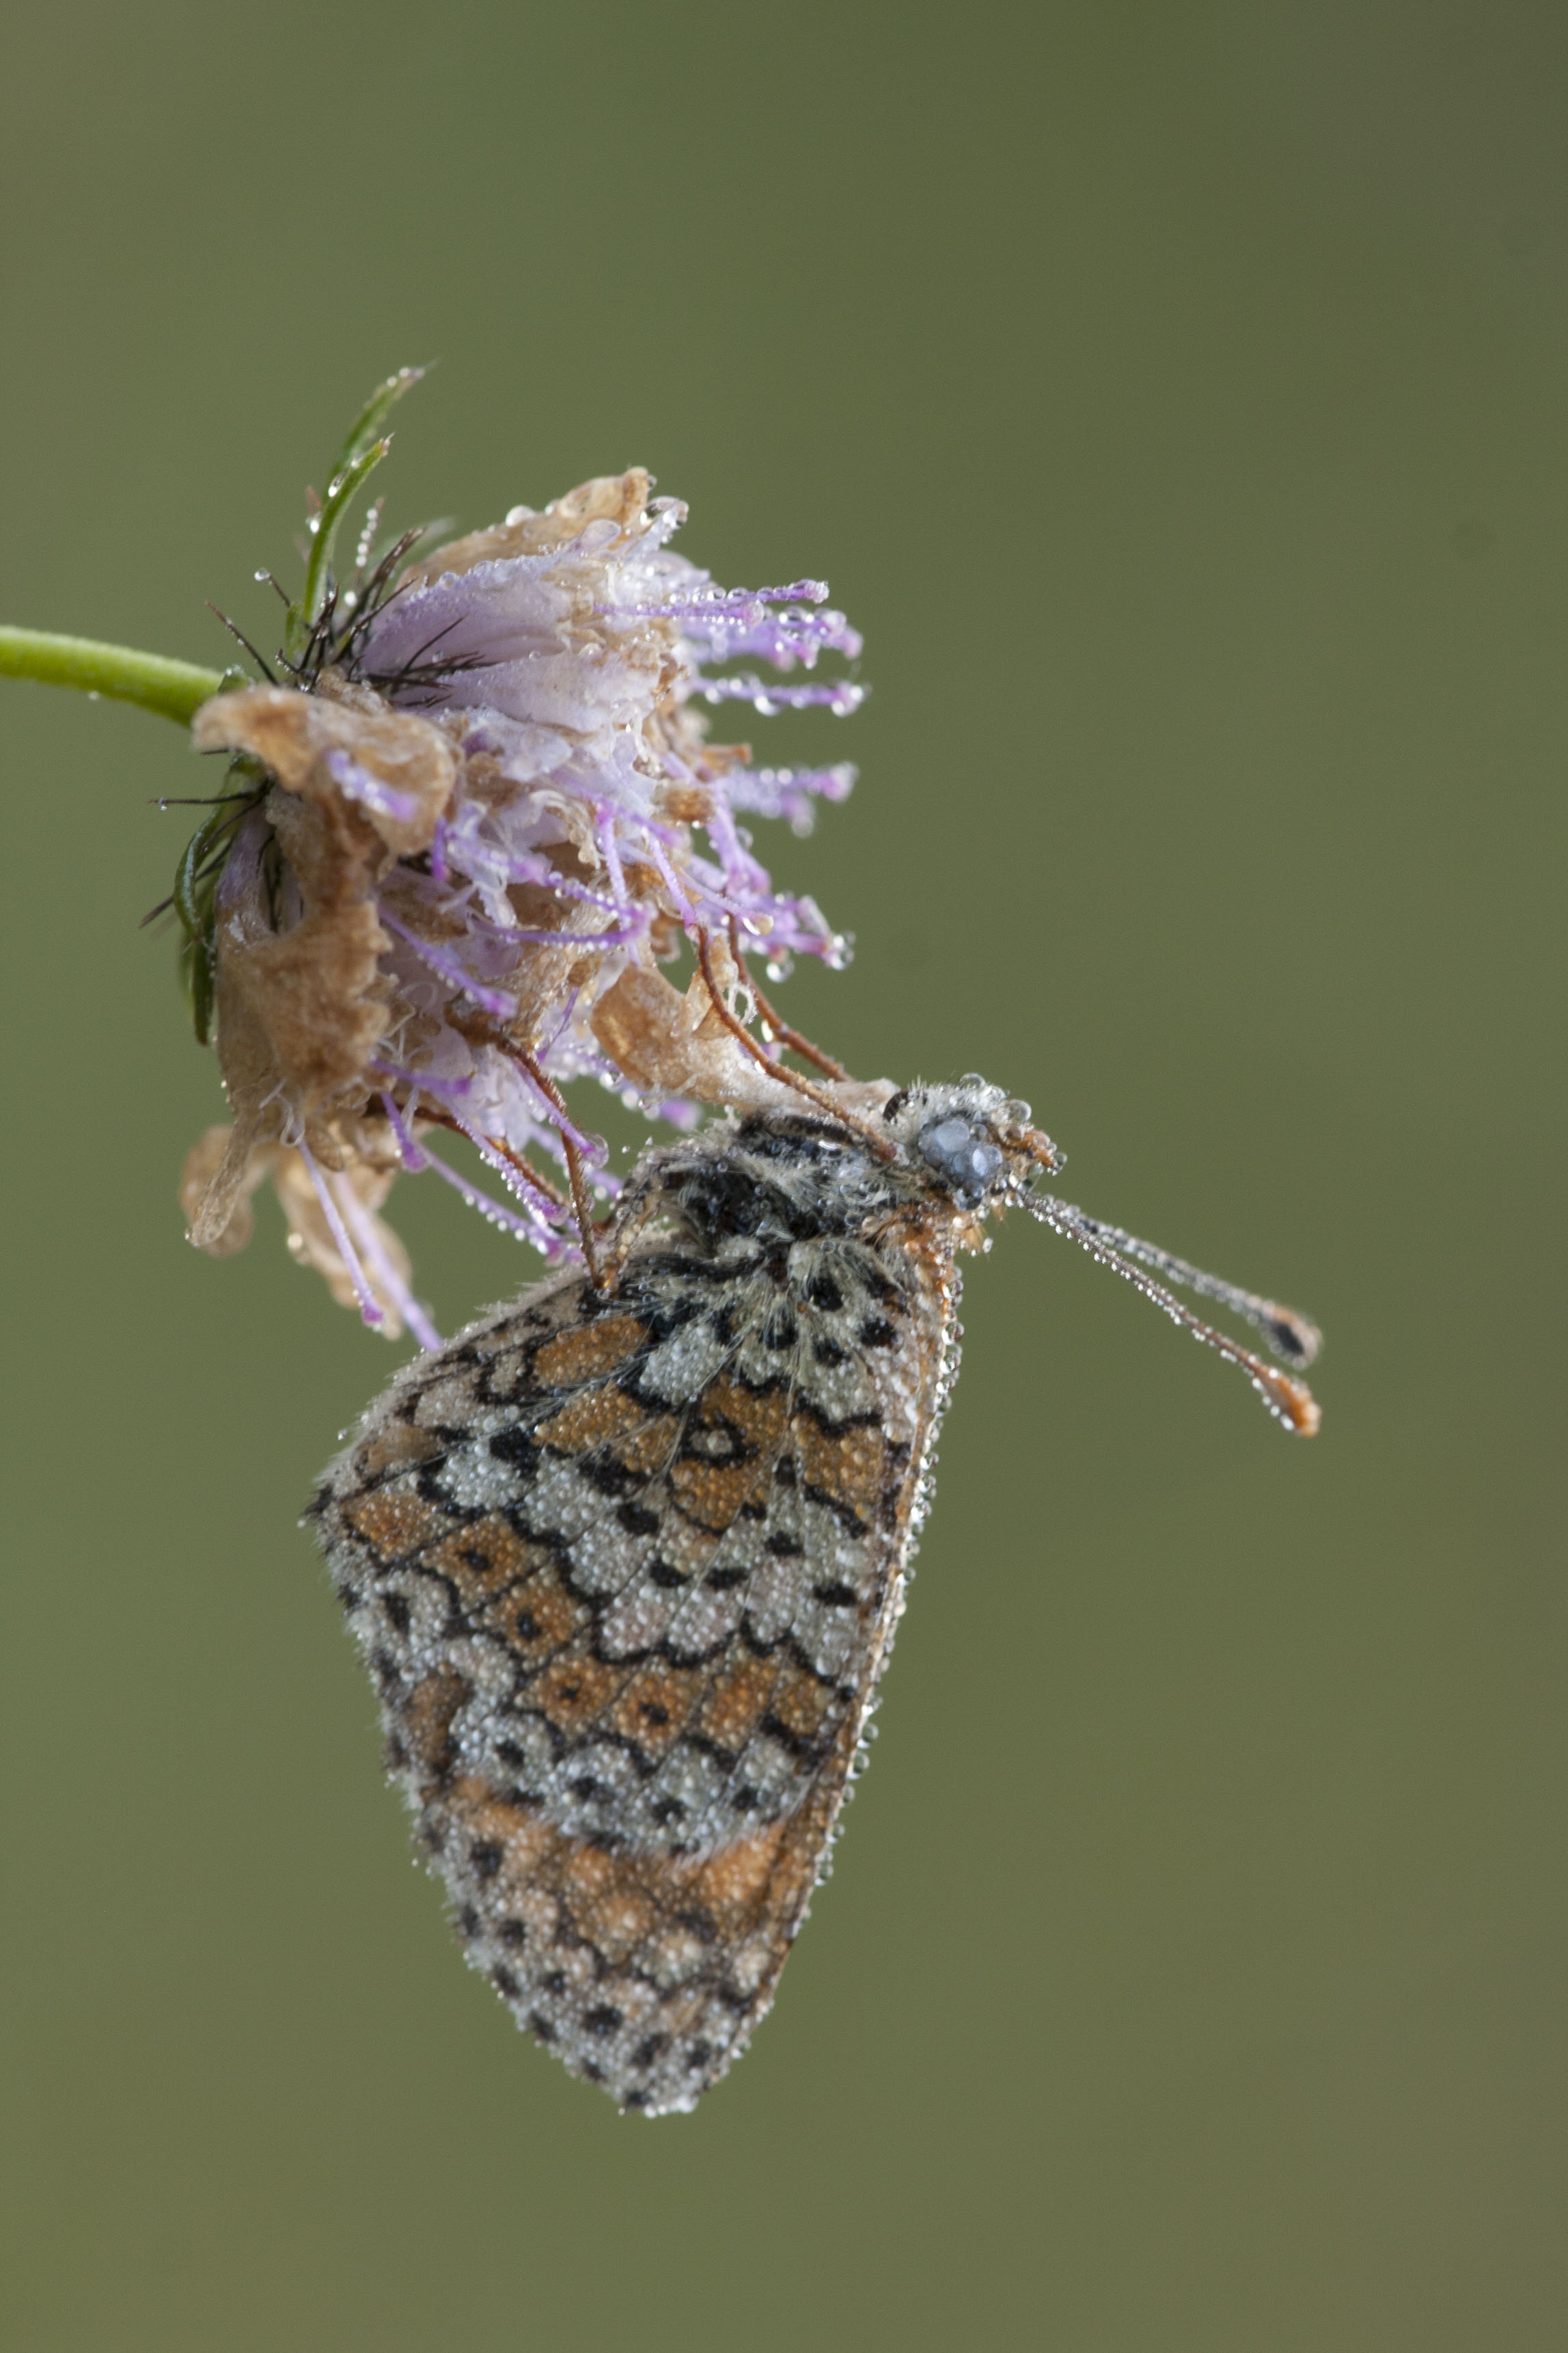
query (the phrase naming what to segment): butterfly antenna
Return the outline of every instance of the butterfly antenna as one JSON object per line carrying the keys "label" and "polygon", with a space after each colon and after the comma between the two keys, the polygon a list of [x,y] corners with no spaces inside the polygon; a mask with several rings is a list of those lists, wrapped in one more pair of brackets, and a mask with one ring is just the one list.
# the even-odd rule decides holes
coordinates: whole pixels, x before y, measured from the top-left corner
{"label": "butterfly antenna", "polygon": [[1203,1320],[1174,1297],[1165,1283],[1172,1282],[1220,1303],[1258,1330],[1273,1351],[1294,1365],[1309,1365],[1321,1343],[1318,1329],[1293,1310],[1228,1283],[1054,1197],[1036,1193],[1026,1197],[1026,1206],[1039,1221],[1079,1245],[1090,1257],[1127,1281],[1179,1325],[1243,1370],[1276,1418],[1298,1435],[1313,1436],[1321,1424],[1321,1409],[1305,1383],[1268,1365],[1264,1360]]}

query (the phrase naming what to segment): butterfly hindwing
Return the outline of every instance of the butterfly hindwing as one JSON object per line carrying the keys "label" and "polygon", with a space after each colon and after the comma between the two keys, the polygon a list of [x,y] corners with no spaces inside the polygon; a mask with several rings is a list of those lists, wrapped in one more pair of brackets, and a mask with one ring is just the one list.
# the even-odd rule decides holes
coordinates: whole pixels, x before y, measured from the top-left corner
{"label": "butterfly hindwing", "polygon": [[470,1954],[536,2037],[629,2107],[685,2108],[726,2069],[764,2011],[822,1866],[902,1597],[904,1555],[940,1389],[951,1303],[917,1252],[826,1236],[780,1253],[645,1250],[606,1300],[582,1275],[556,1279],[405,1371],[330,1476],[318,1508],[340,1592],[384,1695],[391,1764],[414,1804]]}

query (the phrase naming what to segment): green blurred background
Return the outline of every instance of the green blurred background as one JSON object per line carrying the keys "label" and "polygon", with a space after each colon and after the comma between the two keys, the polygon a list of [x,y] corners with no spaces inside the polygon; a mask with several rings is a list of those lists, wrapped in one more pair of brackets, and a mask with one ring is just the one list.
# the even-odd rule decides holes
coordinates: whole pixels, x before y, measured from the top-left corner
{"label": "green blurred background", "polygon": [[[531,2047],[458,1957],[380,1775],[373,1704],[296,1514],[335,1438],[397,1360],[284,1259],[271,1209],[245,1258],[216,1265],[184,1246],[173,1187],[185,1145],[223,1107],[174,998],[170,944],[137,934],[185,830],[148,797],[204,788],[173,727],[29,685],[0,687],[6,1083],[5,1630],[7,2342],[30,2348],[666,2348],[1036,2346],[1074,2353],[1455,2353],[1564,2343],[1564,1620],[1560,1540],[1558,968],[1568,553],[1568,16],[1544,0],[1202,0],[1194,5],[468,5],[55,7],[9,16],[0,102],[2,617],[223,659],[205,596],[273,630],[254,565],[291,565],[300,495],[372,382],[405,360],[441,362],[398,420],[394,508],[479,522],[637,460],[693,508],[682,546],[729,583],[823,575],[868,638],[864,713],[758,723],[763,754],[856,758],[861,785],[807,843],[763,828],[769,862],[859,938],[847,975],[803,974],[785,1001],[862,1074],[987,1074],[1026,1095],[1071,1155],[1070,1196],[1322,1318],[1321,1440],[1287,1442],[1235,1379],[1059,1242],[1016,1224],[969,1283],[967,1361],[870,1778],[753,2053],[691,2119],[627,2120]],[[394,1203],[447,1328],[536,1265],[428,1187]]]}

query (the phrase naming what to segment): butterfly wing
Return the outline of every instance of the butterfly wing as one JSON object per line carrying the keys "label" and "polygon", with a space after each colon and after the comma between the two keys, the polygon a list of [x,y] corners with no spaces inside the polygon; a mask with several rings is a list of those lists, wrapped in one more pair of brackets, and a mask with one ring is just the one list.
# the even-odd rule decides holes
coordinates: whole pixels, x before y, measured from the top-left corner
{"label": "butterfly wing", "polygon": [[390,1757],[451,1895],[468,1953],[537,2039],[628,2107],[687,2109],[737,2056],[765,2010],[822,1868],[902,1599],[905,1554],[945,1372],[952,1293],[937,1259],[837,1240],[722,1265],[667,1251],[635,1258],[608,1302],[579,1276],[547,1284],[401,1375],[330,1475],[314,1507],[342,1600],[383,1693]]}

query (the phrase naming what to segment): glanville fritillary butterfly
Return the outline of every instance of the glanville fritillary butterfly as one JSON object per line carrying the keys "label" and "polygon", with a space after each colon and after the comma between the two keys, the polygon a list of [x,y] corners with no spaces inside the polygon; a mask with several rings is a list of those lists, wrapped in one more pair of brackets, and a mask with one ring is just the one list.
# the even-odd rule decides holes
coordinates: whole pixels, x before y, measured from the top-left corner
{"label": "glanville fritillary butterfly", "polygon": [[988,1213],[1018,1205],[1075,1240],[1244,1369],[1287,1427],[1310,1435],[1319,1412],[1304,1385],[1198,1321],[1164,1286],[1171,1281],[1220,1300],[1294,1365],[1310,1361],[1318,1335],[1290,1311],[1217,1281],[1037,1189],[1057,1157],[1024,1105],[972,1079],[892,1093],[871,1121],[819,1109],[764,1110],[643,1155],[612,1222],[602,1263],[548,1280],[399,1374],[328,1475],[311,1508],[346,1612],[382,1694],[390,1764],[448,1893],[467,1954],[539,2041],[628,2110],[687,2111],[729,2068],[766,2011],[828,1853],[904,1601],[908,1560],[927,1506],[932,1444],[957,1369],[958,1251],[981,1246]]}

